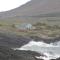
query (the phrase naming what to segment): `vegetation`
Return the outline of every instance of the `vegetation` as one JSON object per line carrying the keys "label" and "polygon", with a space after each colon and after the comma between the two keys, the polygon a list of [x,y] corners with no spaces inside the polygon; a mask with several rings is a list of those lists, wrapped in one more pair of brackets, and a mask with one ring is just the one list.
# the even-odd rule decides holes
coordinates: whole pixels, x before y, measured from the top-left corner
{"label": "vegetation", "polygon": [[[25,31],[19,31],[16,27],[15,29],[15,24],[18,24],[16,23],[10,23],[10,24],[6,22],[5,23],[3,22],[1,23],[0,24],[0,32],[7,32],[5,33],[9,32],[7,33],[13,33],[17,35],[26,36],[36,36],[44,38],[59,37],[60,35],[60,26],[58,25],[50,25],[46,23],[38,22],[32,25],[37,29],[33,29],[28,31],[29,30]],[[21,24],[21,23],[20,22],[20,24]]]}

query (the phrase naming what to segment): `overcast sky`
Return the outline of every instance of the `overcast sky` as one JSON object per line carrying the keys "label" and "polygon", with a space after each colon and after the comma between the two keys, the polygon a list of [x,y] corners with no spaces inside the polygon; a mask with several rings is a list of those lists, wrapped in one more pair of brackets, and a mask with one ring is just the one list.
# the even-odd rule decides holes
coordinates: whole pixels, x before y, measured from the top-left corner
{"label": "overcast sky", "polygon": [[5,11],[7,11],[13,9],[22,5],[30,1],[31,0],[0,0],[0,12]]}

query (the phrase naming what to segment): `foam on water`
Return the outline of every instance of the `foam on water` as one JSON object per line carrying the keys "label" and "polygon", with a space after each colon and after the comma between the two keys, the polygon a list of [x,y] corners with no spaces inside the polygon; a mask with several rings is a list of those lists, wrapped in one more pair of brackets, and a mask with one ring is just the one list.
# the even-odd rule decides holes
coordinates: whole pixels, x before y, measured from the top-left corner
{"label": "foam on water", "polygon": [[35,56],[37,59],[42,59],[46,60],[55,59],[60,57],[60,55],[55,54],[57,55],[54,54],[44,53],[45,56],[39,56],[41,57]]}
{"label": "foam on water", "polygon": [[43,42],[39,42],[31,41],[29,43],[25,45],[20,48],[17,48],[21,50],[25,49],[26,51],[27,47],[31,47],[35,46],[40,47],[60,47],[57,43],[57,45],[53,43],[48,44]]}
{"label": "foam on water", "polygon": [[15,50],[28,50],[33,51],[44,54],[46,56],[39,56],[41,57],[36,56],[36,58],[41,59],[48,60],[52,59],[56,59],[56,58],[60,57],[60,50],[59,52],[60,48],[60,46],[57,41],[57,43],[51,43],[49,44],[42,42],[30,41],[29,43],[25,45],[20,48],[15,48]]}

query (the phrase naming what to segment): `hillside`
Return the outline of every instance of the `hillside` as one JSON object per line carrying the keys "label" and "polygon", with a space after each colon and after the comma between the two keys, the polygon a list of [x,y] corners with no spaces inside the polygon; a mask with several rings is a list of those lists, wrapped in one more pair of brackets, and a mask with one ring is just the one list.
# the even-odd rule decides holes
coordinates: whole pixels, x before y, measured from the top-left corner
{"label": "hillside", "polygon": [[9,18],[16,17],[22,17],[35,16],[44,17],[44,16],[48,17],[46,16],[51,17],[49,16],[54,17],[52,16],[57,17],[55,16],[59,17],[60,15],[60,0],[33,0],[27,3],[28,4],[22,5],[22,6],[12,10],[5,12],[0,12],[0,19],[3,18],[3,19],[6,18],[11,17]]}

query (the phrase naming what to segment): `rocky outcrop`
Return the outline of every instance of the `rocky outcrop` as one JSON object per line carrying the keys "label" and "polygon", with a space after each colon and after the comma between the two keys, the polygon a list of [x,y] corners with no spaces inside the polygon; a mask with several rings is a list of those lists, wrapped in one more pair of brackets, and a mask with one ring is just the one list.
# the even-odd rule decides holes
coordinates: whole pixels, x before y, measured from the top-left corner
{"label": "rocky outcrop", "polygon": [[[24,45],[31,41],[31,40],[38,41],[43,41],[47,43],[55,42],[60,41],[60,36],[59,38],[51,39],[45,39],[41,38],[34,36],[36,37],[25,37],[13,35],[8,34],[4,34],[0,33],[0,60],[44,60],[42,59],[38,59],[34,56],[38,56],[38,57],[42,56],[41,52],[40,54],[33,51],[29,51],[19,50],[13,50],[10,48],[19,48]],[[60,59],[60,58],[57,58],[59,59],[55,59],[58,60]],[[52,58],[51,60],[53,60]]]}
{"label": "rocky outcrop", "polygon": [[46,39],[38,37],[39,36],[31,36],[29,37],[35,41],[42,41],[46,43],[52,43],[60,41],[60,37],[49,39],[46,38]]}
{"label": "rocky outcrop", "polygon": [[38,59],[34,57],[36,56],[40,56],[41,54],[31,51],[20,51],[16,50],[16,51],[9,48],[8,47],[0,46],[0,60],[36,60]]}
{"label": "rocky outcrop", "polygon": [[51,43],[55,42],[60,41],[60,37],[52,39],[45,39],[34,36],[35,37],[31,36],[29,37],[19,36],[7,34],[2,33],[4,34],[0,33],[0,46],[4,46],[12,48],[19,48],[24,45],[28,43],[33,40],[36,41],[42,41],[46,43]]}
{"label": "rocky outcrop", "polygon": [[8,34],[0,33],[0,46],[6,46],[11,48],[22,47],[20,46],[27,44],[30,40],[31,42],[31,39],[26,37],[13,35],[14,34]]}

